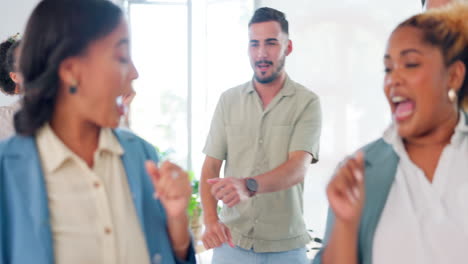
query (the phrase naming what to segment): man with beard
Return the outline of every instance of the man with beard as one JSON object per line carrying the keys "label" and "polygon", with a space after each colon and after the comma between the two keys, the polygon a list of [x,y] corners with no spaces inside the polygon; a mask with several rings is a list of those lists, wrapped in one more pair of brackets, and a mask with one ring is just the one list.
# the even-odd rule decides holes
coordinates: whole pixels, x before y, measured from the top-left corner
{"label": "man with beard", "polygon": [[[218,103],[204,150],[206,157],[202,170],[201,193],[206,229],[202,238],[205,248],[214,248],[213,263],[307,263],[305,246],[310,240],[303,219],[303,196],[304,178],[310,164],[318,161],[319,142],[321,126],[321,110],[318,96],[303,86],[290,79],[284,69],[285,59],[292,51],[292,44],[288,32],[288,22],[282,12],[267,7],[256,10],[249,23],[249,57],[254,76],[251,81],[224,92]],[[217,211],[217,200],[221,200],[224,204],[219,217]],[[224,178],[218,177],[224,160],[226,160]]]}

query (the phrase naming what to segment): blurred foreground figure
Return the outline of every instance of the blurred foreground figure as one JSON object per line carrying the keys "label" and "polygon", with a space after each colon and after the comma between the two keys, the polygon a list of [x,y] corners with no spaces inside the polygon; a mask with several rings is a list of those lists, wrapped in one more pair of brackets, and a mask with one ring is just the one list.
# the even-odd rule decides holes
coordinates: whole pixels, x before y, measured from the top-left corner
{"label": "blurred foreground figure", "polygon": [[385,72],[384,89],[392,114],[393,122],[380,139],[366,146],[357,153],[340,164],[326,190],[330,206],[324,249],[315,258],[314,263],[333,264],[341,263],[384,264],[416,264],[465,263],[468,257],[468,217],[466,204],[468,199],[468,115],[460,109],[468,91],[467,69],[468,61],[468,8],[466,4],[455,3],[442,8],[433,9],[405,20],[394,30],[389,39],[384,57]]}
{"label": "blurred foreground figure", "polygon": [[16,136],[0,143],[0,264],[35,264],[169,263],[195,263],[195,258],[188,230],[188,218],[186,212],[191,192],[188,176],[178,166],[167,162],[156,168],[157,155],[153,147],[143,140],[128,132],[115,130],[123,113],[123,106],[118,98],[131,92],[131,82],[138,77],[129,52],[129,32],[121,10],[111,2],[104,0],[42,0],[30,16],[21,46],[20,70],[23,75],[25,92],[20,110],[15,115]]}

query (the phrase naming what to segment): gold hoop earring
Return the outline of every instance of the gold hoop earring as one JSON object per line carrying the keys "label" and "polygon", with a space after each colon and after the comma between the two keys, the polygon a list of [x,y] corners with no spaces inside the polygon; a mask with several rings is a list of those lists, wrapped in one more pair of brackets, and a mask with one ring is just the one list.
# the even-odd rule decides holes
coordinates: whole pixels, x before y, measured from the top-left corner
{"label": "gold hoop earring", "polygon": [[457,101],[457,96],[458,98],[456,91],[455,93],[455,89],[451,88],[450,89],[448,92],[448,95],[449,99],[452,103],[456,103]]}

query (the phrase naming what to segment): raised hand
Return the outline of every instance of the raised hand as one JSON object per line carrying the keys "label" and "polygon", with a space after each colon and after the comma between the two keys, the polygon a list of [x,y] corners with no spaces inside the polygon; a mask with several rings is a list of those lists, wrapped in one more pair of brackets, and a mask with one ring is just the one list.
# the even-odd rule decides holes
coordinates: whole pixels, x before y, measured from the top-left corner
{"label": "raised hand", "polygon": [[160,200],[166,211],[168,218],[175,217],[185,216],[192,191],[188,174],[176,165],[168,161],[166,161],[158,168],[155,163],[151,161],[147,161],[145,165],[148,173],[151,177],[156,192],[154,197]]}
{"label": "raised hand", "polygon": [[364,184],[364,156],[362,152],[358,152],[357,154],[347,159],[339,166],[335,172],[335,174],[329,183],[326,190],[328,199],[331,207],[337,219],[346,223],[350,223],[356,226],[359,222],[361,215],[364,202],[365,191]]}

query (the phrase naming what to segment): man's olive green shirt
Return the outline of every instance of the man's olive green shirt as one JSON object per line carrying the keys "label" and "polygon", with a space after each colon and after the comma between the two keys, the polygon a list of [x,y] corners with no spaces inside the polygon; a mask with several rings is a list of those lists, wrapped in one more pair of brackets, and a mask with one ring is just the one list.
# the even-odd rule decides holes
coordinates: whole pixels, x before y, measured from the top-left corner
{"label": "man's olive green shirt", "polygon": [[[232,177],[241,178],[252,177],[275,169],[288,160],[288,153],[296,151],[305,151],[313,155],[313,163],[318,161],[319,144],[321,127],[321,110],[318,96],[301,85],[291,80],[287,77],[282,88],[265,110],[262,102],[253,85],[252,81],[228,90],[222,94],[215,111],[204,151],[206,155],[221,160],[226,160],[225,167],[225,177]],[[290,188],[273,193],[259,194],[231,208],[224,206],[220,214],[221,221],[229,227],[235,244],[245,249],[252,249],[256,252],[281,252],[303,247],[310,241],[310,237],[306,229],[303,218],[303,193],[304,183],[302,182]]]}

